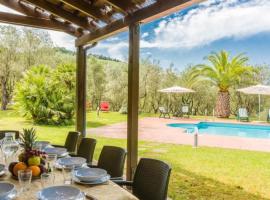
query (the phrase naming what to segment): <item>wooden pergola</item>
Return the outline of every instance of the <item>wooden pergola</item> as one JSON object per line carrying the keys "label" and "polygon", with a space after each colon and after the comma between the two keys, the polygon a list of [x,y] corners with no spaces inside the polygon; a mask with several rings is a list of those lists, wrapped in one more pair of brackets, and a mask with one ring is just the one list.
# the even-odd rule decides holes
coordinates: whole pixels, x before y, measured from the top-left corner
{"label": "wooden pergola", "polygon": [[114,34],[127,30],[129,30],[129,48],[128,71],[128,106],[127,149],[128,153],[127,160],[127,179],[132,179],[133,173],[137,165],[138,153],[138,112],[139,78],[139,57],[140,23],[146,23],[169,14],[181,10],[204,0],[0,0],[1,4],[22,14],[21,15],[4,12],[0,12],[0,22],[4,23],[60,31],[76,37],[75,45],[77,49],[77,64],[76,87],[76,129],[81,132],[84,137],[86,133],[86,69],[87,71],[86,62],[87,49],[96,45],[95,43]]}

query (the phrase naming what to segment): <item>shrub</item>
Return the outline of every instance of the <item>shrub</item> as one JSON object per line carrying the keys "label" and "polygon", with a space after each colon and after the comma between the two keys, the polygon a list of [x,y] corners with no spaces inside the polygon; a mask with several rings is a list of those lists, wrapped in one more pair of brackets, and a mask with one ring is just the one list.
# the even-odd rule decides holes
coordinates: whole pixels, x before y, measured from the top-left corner
{"label": "shrub", "polygon": [[64,64],[66,65],[61,65],[53,69],[47,66],[39,66],[33,67],[25,73],[21,81],[17,83],[16,88],[15,100],[17,105],[22,113],[26,116],[31,118],[35,123],[39,124],[60,125],[64,125],[71,124],[74,116],[75,98],[75,66],[70,64]]}

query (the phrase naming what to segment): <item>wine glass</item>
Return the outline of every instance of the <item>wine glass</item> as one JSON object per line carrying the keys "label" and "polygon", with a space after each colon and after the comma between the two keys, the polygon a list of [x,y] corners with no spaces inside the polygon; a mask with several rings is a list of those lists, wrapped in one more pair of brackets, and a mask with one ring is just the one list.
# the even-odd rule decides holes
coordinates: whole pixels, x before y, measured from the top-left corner
{"label": "wine glass", "polygon": [[14,140],[14,134],[12,133],[6,133],[2,143],[2,152],[3,152],[5,156],[5,161],[7,166],[8,164],[8,157],[9,159],[12,155],[16,154],[19,149],[19,144],[18,142]]}
{"label": "wine glass", "polygon": [[31,187],[30,186],[32,178],[32,170],[28,169],[24,170],[20,170],[18,171],[18,175],[19,183],[21,188],[21,192],[22,192],[29,191],[27,190]]}

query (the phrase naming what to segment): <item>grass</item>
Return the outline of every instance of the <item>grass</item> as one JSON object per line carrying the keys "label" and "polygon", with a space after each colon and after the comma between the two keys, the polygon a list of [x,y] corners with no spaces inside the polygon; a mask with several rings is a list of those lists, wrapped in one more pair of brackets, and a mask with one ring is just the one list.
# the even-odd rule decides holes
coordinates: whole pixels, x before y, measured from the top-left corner
{"label": "grass", "polygon": [[[148,157],[160,159],[170,163],[173,169],[169,189],[169,196],[175,200],[218,200],[222,199],[227,200],[249,200],[270,199],[270,154],[268,153],[226,149],[202,147],[194,150],[191,146],[182,145],[164,144],[139,141],[139,157]],[[29,121],[22,118],[15,111],[11,111],[0,112],[0,125],[1,129],[20,129],[33,126],[37,129],[39,140],[49,140],[54,143],[62,144],[68,131],[75,128],[72,126],[59,127],[55,126],[40,126],[34,125]],[[122,115],[118,113],[101,113],[100,117],[97,117],[95,111],[87,114],[88,127],[95,127],[126,121],[126,115]],[[105,138],[93,136],[98,140],[97,147],[95,154],[95,158],[97,159],[102,146],[107,144],[126,147],[126,140]],[[140,115],[143,117],[149,115]]]}
{"label": "grass", "polygon": [[[270,157],[269,153],[214,148],[202,147],[194,150],[191,146],[183,145],[164,144],[140,141],[139,146],[139,157],[148,157],[160,159],[170,163],[173,169],[169,188],[169,195],[172,199],[177,200],[249,200],[269,199],[270,189]],[[98,141],[97,149],[94,157],[97,159],[102,146],[106,144],[110,144],[125,147],[126,140],[95,137]]]}

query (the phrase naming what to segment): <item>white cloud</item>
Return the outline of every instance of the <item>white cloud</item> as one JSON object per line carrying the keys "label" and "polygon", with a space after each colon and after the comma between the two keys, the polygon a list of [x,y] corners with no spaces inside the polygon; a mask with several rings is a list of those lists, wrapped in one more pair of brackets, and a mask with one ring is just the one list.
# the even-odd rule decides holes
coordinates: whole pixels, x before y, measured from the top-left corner
{"label": "white cloud", "polygon": [[189,11],[186,15],[178,16],[174,18],[165,19],[160,22],[158,26],[154,31],[154,38],[150,41],[142,40],[141,46],[145,48],[191,48],[210,44],[210,43],[223,38],[233,38],[238,39],[254,35],[263,32],[270,32],[270,0],[251,0],[247,2],[241,2],[238,0],[210,0],[201,4],[196,8]]}
{"label": "white cloud", "polygon": [[112,43],[107,40],[107,41],[102,42],[98,43],[96,47],[93,50],[94,53],[96,53],[109,56],[109,57],[118,59],[124,61],[126,58],[128,54],[128,42],[126,41],[120,41]]}
{"label": "white cloud", "polygon": [[54,31],[48,31],[55,46],[62,47],[64,47],[70,50],[75,50],[75,37],[72,36],[62,32]]}
{"label": "white cloud", "polygon": [[145,38],[149,36],[149,33],[148,32],[144,32],[141,36],[141,38]]}

